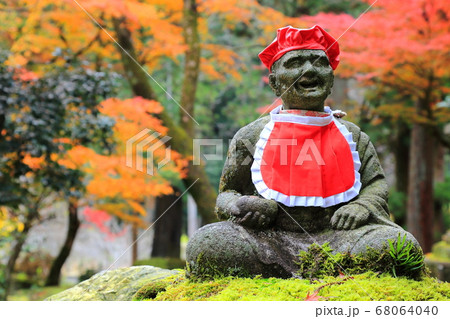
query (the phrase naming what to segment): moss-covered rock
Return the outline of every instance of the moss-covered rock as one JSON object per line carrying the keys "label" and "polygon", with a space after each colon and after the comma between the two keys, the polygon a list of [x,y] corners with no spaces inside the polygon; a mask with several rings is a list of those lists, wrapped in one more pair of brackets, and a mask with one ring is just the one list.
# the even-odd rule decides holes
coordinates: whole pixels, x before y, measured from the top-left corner
{"label": "moss-covered rock", "polygon": [[381,301],[429,301],[450,300],[450,284],[440,282],[432,277],[427,277],[419,281],[403,277],[395,278],[387,274],[378,275],[372,272],[368,272],[351,277],[328,277],[311,282],[305,279],[253,278],[246,278],[224,277],[208,281],[195,281],[187,279],[183,273],[166,280],[166,286],[158,292],[154,298],[146,298],[150,300],[163,301],[183,301],[206,300],[224,301],[257,300],[261,301],[268,300],[275,301],[304,300],[309,296],[313,296],[319,300],[340,301],[372,300]]}
{"label": "moss-covered rock", "polygon": [[445,281],[450,282],[450,230],[443,236],[443,240],[433,245],[432,252],[426,255],[425,261],[431,272],[435,276],[441,280]]}
{"label": "moss-covered rock", "polygon": [[122,268],[101,272],[71,288],[46,299],[52,301],[106,301],[123,300],[121,301],[131,300],[138,290],[150,282],[157,282],[163,279],[178,273],[177,271],[158,268],[151,266],[134,266],[136,267]]}

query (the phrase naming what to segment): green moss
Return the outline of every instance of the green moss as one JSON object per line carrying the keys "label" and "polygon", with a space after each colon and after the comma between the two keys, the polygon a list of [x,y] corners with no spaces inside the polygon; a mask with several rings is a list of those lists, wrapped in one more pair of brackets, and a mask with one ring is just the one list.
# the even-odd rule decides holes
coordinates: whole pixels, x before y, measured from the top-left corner
{"label": "green moss", "polygon": [[154,299],[158,294],[159,293],[165,291],[167,286],[171,283],[170,282],[165,280],[160,280],[162,281],[152,282],[146,285],[139,289],[133,297],[133,300],[137,300],[138,301],[148,299]]}
{"label": "green moss", "polygon": [[263,300],[304,300],[308,295],[316,295],[319,300],[342,301],[370,300],[385,301],[395,300],[402,301],[450,300],[450,283],[438,282],[435,278],[426,277],[419,281],[406,278],[395,278],[388,274],[376,274],[371,271],[351,277],[340,276],[336,277],[327,276],[320,280],[294,279],[264,278],[259,277],[249,278],[224,277],[206,281],[195,281],[187,279],[183,273],[164,281],[170,283],[151,300],[168,301],[174,300],[181,301],[208,300],[224,301]]}
{"label": "green moss", "polygon": [[406,242],[406,237],[402,238],[399,237],[396,241],[389,241],[385,247],[379,250],[368,247],[366,252],[361,254],[353,255],[349,253],[338,253],[334,254],[328,243],[321,246],[313,244],[309,247],[307,251],[301,251],[298,256],[300,260],[296,263],[299,265],[298,277],[305,278],[311,280],[328,276],[337,276],[342,273],[348,275],[360,274],[369,271],[380,273],[391,273],[394,277],[401,276],[405,276],[412,279],[419,279],[426,275],[427,271],[425,267],[423,253],[410,242]]}
{"label": "green moss", "polygon": [[230,267],[224,266],[216,260],[205,258],[201,252],[197,257],[197,261],[191,265],[187,262],[186,269],[186,274],[189,279],[196,281],[208,280],[212,280],[216,278],[220,278],[229,276],[234,277],[250,277],[249,273],[244,269],[240,267]]}

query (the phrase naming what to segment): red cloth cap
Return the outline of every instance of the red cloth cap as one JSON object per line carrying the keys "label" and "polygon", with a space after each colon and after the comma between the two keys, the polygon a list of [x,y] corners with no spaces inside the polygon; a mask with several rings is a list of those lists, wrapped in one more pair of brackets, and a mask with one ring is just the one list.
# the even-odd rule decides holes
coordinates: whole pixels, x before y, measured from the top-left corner
{"label": "red cloth cap", "polygon": [[293,50],[308,49],[315,49],[324,51],[329,59],[330,65],[334,71],[339,63],[339,54],[340,52],[338,43],[334,38],[318,25],[316,25],[309,29],[299,29],[289,26],[284,27],[277,30],[277,38],[258,55],[260,59],[266,67],[270,70],[274,62],[280,58],[286,53]]}

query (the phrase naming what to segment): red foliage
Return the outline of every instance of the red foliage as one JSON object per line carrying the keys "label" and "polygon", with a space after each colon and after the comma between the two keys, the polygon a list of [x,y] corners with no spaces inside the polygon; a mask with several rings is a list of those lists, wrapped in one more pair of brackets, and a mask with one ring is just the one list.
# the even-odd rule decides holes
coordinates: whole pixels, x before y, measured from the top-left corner
{"label": "red foliage", "polygon": [[369,83],[373,80],[386,86],[394,88],[402,93],[417,96],[423,95],[426,90],[430,88],[437,98],[442,92],[445,83],[441,80],[449,75],[450,49],[450,7],[446,0],[418,0],[412,1],[390,0],[380,0],[357,21],[353,17],[343,14],[339,15],[322,13],[316,16],[305,18],[309,21],[323,25],[334,37],[339,38],[341,50],[341,64],[338,69],[339,74],[346,76],[352,76],[358,73],[364,73],[364,82]]}
{"label": "red foliage", "polygon": [[83,215],[86,221],[96,226],[102,233],[106,234],[108,239],[112,240],[116,238],[124,235],[126,231],[126,228],[123,228],[119,233],[112,232],[109,225],[112,219],[112,216],[106,212],[101,210],[97,210],[90,207],[86,207],[83,211]]}
{"label": "red foliage", "polygon": [[318,295],[318,291],[315,291],[310,295],[309,291],[307,294],[306,299],[305,297],[304,301],[319,301],[321,297],[321,296]]}

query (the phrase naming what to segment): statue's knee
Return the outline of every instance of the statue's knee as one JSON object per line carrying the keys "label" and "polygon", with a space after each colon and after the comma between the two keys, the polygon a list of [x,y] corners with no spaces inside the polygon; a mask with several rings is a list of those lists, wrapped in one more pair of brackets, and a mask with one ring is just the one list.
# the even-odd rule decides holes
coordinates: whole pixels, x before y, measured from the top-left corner
{"label": "statue's knee", "polygon": [[186,254],[188,265],[193,269],[206,268],[210,269],[214,264],[222,272],[226,269],[237,268],[244,262],[250,262],[253,255],[253,251],[251,246],[245,238],[242,228],[230,222],[220,222],[204,226],[198,230],[190,240],[187,246]]}
{"label": "statue's knee", "polygon": [[209,254],[214,253],[214,247],[222,246],[222,241],[225,240],[221,234],[223,230],[224,226],[219,223],[215,223],[213,224],[209,224],[197,230],[189,241],[187,245],[186,251],[187,261],[195,261],[198,255],[206,253]]}
{"label": "statue's knee", "polygon": [[356,253],[366,252],[368,248],[371,248],[380,251],[384,249],[389,249],[389,241],[396,242],[400,238],[401,240],[405,239],[405,243],[412,242],[415,247],[420,250],[421,248],[419,244],[412,234],[400,228],[388,226],[382,226],[380,225],[363,236],[352,249],[352,253],[358,254]]}

